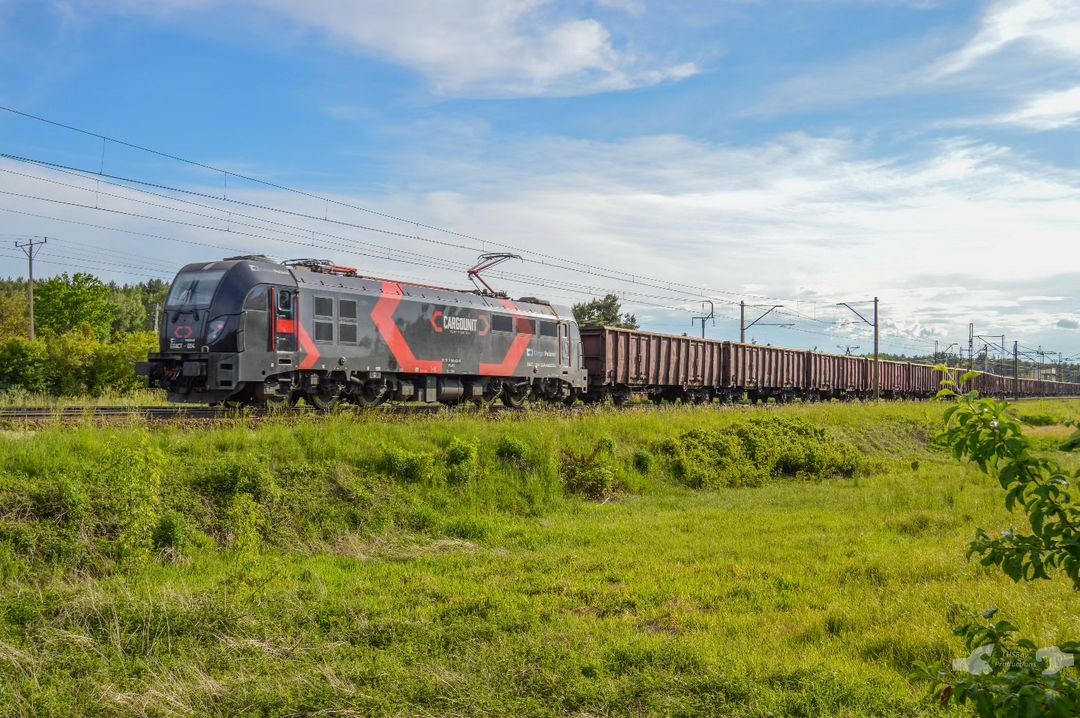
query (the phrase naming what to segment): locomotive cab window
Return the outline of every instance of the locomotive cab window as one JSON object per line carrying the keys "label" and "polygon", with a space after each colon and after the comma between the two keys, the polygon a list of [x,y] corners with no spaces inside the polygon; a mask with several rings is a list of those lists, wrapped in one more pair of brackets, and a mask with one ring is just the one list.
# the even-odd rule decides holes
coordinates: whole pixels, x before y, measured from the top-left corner
{"label": "locomotive cab window", "polygon": [[243,305],[244,310],[267,310],[267,287],[261,285],[253,288],[248,292]]}
{"label": "locomotive cab window", "polygon": [[557,337],[558,335],[557,323],[554,322],[540,321],[539,334],[543,337]]}
{"label": "locomotive cab window", "polygon": [[190,309],[205,309],[209,306],[219,283],[225,274],[225,270],[204,270],[202,271],[187,271],[179,273],[174,280],[166,299],[165,306],[167,311]]}
{"label": "locomotive cab window", "polygon": [[492,331],[505,332],[514,332],[514,327],[513,319],[510,315],[498,314],[493,314],[492,316],[491,327]]}
{"label": "locomotive cab window", "polygon": [[334,340],[334,301],[332,297],[316,296],[314,300],[314,341],[322,343],[332,343]]}
{"label": "locomotive cab window", "polygon": [[357,302],[354,300],[345,300],[343,299],[338,302],[338,340],[340,344],[346,344],[353,345],[357,344]]}
{"label": "locomotive cab window", "polygon": [[293,293],[287,289],[282,289],[277,294],[277,300],[276,302],[278,315],[284,318],[292,318],[293,306]]}

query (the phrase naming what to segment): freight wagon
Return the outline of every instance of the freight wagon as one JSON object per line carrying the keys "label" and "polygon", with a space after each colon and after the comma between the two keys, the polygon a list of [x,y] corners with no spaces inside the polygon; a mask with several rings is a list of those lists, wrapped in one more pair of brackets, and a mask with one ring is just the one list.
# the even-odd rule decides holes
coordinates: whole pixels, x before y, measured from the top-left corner
{"label": "freight wagon", "polygon": [[582,354],[589,379],[588,390],[583,398],[591,404],[609,397],[620,405],[634,393],[644,394],[655,402],[683,400],[701,403],[712,399],[720,381],[723,342],[609,327],[581,328]]}

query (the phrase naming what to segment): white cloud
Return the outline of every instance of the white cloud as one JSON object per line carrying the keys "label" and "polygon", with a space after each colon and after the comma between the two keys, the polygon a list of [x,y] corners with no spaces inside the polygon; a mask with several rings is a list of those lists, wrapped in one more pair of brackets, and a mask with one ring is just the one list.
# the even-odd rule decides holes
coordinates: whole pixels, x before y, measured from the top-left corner
{"label": "white cloud", "polygon": [[[344,49],[373,55],[411,69],[423,76],[437,93],[452,96],[492,97],[567,96],[628,89],[683,79],[699,72],[694,62],[661,63],[638,52],[620,48],[608,27],[580,10],[575,14],[549,0],[398,0],[389,3],[384,0],[255,0],[164,0],[158,3],[135,3],[130,0],[114,0],[114,9],[173,18],[189,12],[234,12],[236,23],[249,21],[239,9],[262,11],[286,20],[289,25],[322,33]],[[638,15],[645,7],[633,0],[598,0],[599,6]]]}
{"label": "white cloud", "polygon": [[938,123],[938,127],[947,128],[970,127],[1005,126],[1015,127],[1038,132],[1045,132],[1070,129],[1080,127],[1080,85],[1071,88],[1040,93],[1030,96],[1017,105],[1013,110],[991,115],[946,120]]}
{"label": "white cloud", "polygon": [[[1079,276],[1050,274],[1057,266],[1047,258],[1070,257],[1080,216],[1078,174],[1031,162],[1003,147],[959,139],[922,148],[929,154],[917,161],[872,155],[854,141],[793,134],[746,147],[707,143],[676,135],[607,142],[554,138],[509,143],[490,136],[473,144],[425,146],[440,134],[426,123],[411,144],[413,156],[393,155],[403,183],[383,195],[340,199],[483,237],[493,251],[499,242],[573,266],[589,265],[659,280],[657,287],[644,287],[599,273],[581,274],[532,263],[510,266],[506,271],[543,280],[497,278],[511,292],[573,302],[612,288],[624,292],[629,308],[656,318],[651,328],[685,331],[702,298],[712,295],[720,317],[730,317],[741,291],[780,298],[804,330],[827,331],[841,316],[833,303],[881,297],[888,349],[908,348],[894,343],[965,337],[968,320],[983,330],[1050,345],[1059,320],[1080,314]],[[176,264],[243,250],[288,256],[318,252],[373,274],[454,285],[465,281],[457,268],[475,258],[474,242],[330,206],[331,219],[371,224],[449,241],[439,245],[398,237],[389,238],[337,226],[327,231],[432,257],[433,268],[404,265],[349,251],[348,244],[306,249],[242,236],[237,216],[217,220],[230,234],[49,206],[45,214],[76,214],[90,221],[229,246],[230,250],[166,243]],[[132,240],[76,227],[12,221],[9,230],[108,241],[118,248]],[[323,216],[327,205],[266,190],[249,194],[250,201]],[[151,210],[97,195],[92,181],[86,190],[57,195],[145,213]],[[835,341],[809,334],[778,331],[769,341],[832,347]],[[4,174],[0,189],[23,193],[60,192]],[[720,290],[685,293],[671,282]],[[21,199],[19,208],[42,212],[40,203]],[[852,324],[844,334],[860,338],[866,330]],[[1079,351],[1080,336],[1061,341]],[[17,272],[20,265],[11,261],[5,271]]]}
{"label": "white cloud", "polygon": [[[976,18],[974,27],[934,27],[917,36],[902,36],[888,44],[825,64],[818,64],[768,89],[763,99],[753,104],[747,114],[768,116],[894,97],[920,95],[938,98],[934,105],[950,111],[960,96],[981,101],[989,98],[1023,98],[1023,93],[1046,92],[1049,85],[1073,82],[1080,64],[1080,0],[997,0]],[[1055,104],[1071,102],[1071,98],[1046,95],[1046,105],[1023,108],[1031,113],[1007,117],[993,117],[993,121],[1044,129],[1060,117]],[[985,117],[977,120],[957,120],[933,126],[967,126],[989,122]]]}
{"label": "white cloud", "polygon": [[[1001,124],[1014,125],[1041,131],[1055,130],[1080,125],[1080,85],[1069,89],[1041,94],[1030,99],[1017,110],[1000,116],[993,121]],[[1080,35],[1076,40],[1080,45]]]}
{"label": "white cloud", "polygon": [[[1080,299],[1067,281],[1049,281],[1047,258],[1069,254],[1080,217],[1080,175],[1031,162],[1004,147],[961,139],[924,147],[930,154],[919,161],[869,155],[854,141],[792,135],[751,146],[736,147],[700,142],[677,136],[650,137],[613,143],[550,139],[521,146],[500,146],[499,156],[459,156],[443,166],[433,165],[427,151],[405,166],[433,186],[455,186],[455,192],[397,198],[396,211],[422,210],[437,223],[468,228],[479,235],[579,263],[605,266],[732,292],[754,286],[753,293],[805,302],[787,306],[830,323],[836,314],[832,302],[881,296],[883,312],[900,335],[932,341],[946,331],[965,335],[968,320],[1029,336],[1052,327],[1057,318],[1033,298],[1059,297],[1054,311],[1069,311]],[[569,276],[590,286],[613,287],[614,280]],[[715,298],[738,299],[737,294],[717,294]],[[657,289],[652,294],[677,298]],[[564,271],[550,274],[568,280]]]}
{"label": "white cloud", "polygon": [[1074,0],[998,0],[982,18],[979,30],[965,46],[943,59],[938,69],[937,75],[944,76],[959,73],[1015,44],[1029,43],[1035,51],[1074,58],[1080,58],[1080,4]]}

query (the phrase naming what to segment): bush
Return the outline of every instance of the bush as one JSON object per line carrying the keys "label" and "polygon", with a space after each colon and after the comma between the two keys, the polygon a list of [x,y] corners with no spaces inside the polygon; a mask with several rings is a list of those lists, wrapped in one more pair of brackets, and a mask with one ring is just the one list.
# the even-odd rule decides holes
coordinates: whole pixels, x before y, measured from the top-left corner
{"label": "bush", "polygon": [[189,547],[191,530],[188,526],[182,514],[175,511],[169,511],[161,516],[154,530],[152,539],[154,549],[159,551],[166,549],[182,555]]}
{"label": "bush", "polygon": [[263,531],[266,525],[265,515],[262,508],[249,494],[241,493],[234,496],[227,510],[225,519],[226,533],[226,543],[236,554],[245,555],[257,552],[261,544]]}
{"label": "bush", "polygon": [[762,485],[767,479],[780,477],[823,478],[834,476],[850,477],[866,467],[866,457],[853,446],[837,440],[821,428],[800,419],[768,417],[754,419],[742,425],[712,430],[696,429],[659,443],[656,450],[668,458],[670,470],[674,477],[691,488],[712,488]]}
{"label": "bush", "polygon": [[44,336],[32,342],[19,337],[0,342],[0,390],[18,390],[62,396],[88,395],[99,396],[106,392],[125,393],[145,388],[145,380],[135,374],[135,363],[146,359],[149,352],[156,350],[158,343],[157,336],[148,331],[116,336],[112,342],[99,341],[91,331],[76,330],[57,336]]}
{"label": "bush", "polygon": [[578,454],[569,450],[564,450],[559,472],[566,489],[572,493],[596,500],[607,499],[613,495],[616,487],[616,475],[614,470],[603,456],[603,445],[599,445],[589,454]]}
{"label": "bush", "polygon": [[[1052,572],[1061,572],[1080,591],[1080,503],[1071,491],[1080,471],[1061,466],[1057,461],[1040,457],[1019,423],[1010,416],[1008,404],[971,393],[961,396],[947,389],[941,393],[957,402],[945,411],[942,438],[956,459],[972,461],[983,473],[996,478],[1004,492],[1004,507],[1010,512],[1025,513],[1029,529],[1009,530],[995,536],[980,528],[967,550],[968,558],[977,557],[982,567],[997,566],[1015,582],[1051,579]],[[1033,640],[1017,637],[1018,629],[1007,620],[993,621],[998,609],[990,608],[972,622],[955,628],[954,633],[963,638],[970,658],[954,661],[952,665],[916,665],[916,675],[931,682],[934,699],[941,705],[970,703],[981,718],[1004,716],[1063,716],[1080,714],[1080,685],[1074,660],[1080,656],[1080,641],[1063,642],[1055,649],[1069,665],[1050,666],[1050,647],[1041,652]]]}
{"label": "bush", "polygon": [[103,469],[101,486],[111,500],[111,510],[105,519],[114,521],[118,531],[116,546],[119,558],[123,560],[138,563],[147,559],[153,546],[153,535],[159,520],[158,510],[162,478],[164,474],[165,458],[161,450],[151,446],[147,435],[142,434],[138,444],[118,447],[113,453],[112,461]]}
{"label": "bush", "polygon": [[496,457],[501,461],[516,468],[524,470],[528,468],[527,453],[527,448],[524,442],[517,438],[503,435],[500,439],[496,447]]}
{"label": "bush", "polygon": [[768,477],[768,472],[761,467],[754,464],[748,456],[738,436],[730,429],[712,431],[696,429],[659,443],[658,451],[669,458],[670,471],[676,479],[694,489],[761,485]]}
{"label": "bush", "polygon": [[475,441],[467,441],[453,436],[446,451],[447,473],[447,478],[450,483],[464,483],[470,480],[475,480],[479,475],[479,450]]}
{"label": "bush", "polygon": [[1045,414],[1021,414],[1018,418],[1025,424],[1036,427],[1051,426],[1060,423],[1058,419],[1052,416]]}
{"label": "bush", "polygon": [[434,460],[431,454],[420,451],[413,451],[396,447],[391,447],[386,450],[384,464],[386,472],[392,476],[410,482],[417,482],[430,481],[434,474]]}
{"label": "bush", "polygon": [[643,449],[638,449],[633,456],[633,466],[640,474],[647,475],[652,470],[655,458],[652,453]]}

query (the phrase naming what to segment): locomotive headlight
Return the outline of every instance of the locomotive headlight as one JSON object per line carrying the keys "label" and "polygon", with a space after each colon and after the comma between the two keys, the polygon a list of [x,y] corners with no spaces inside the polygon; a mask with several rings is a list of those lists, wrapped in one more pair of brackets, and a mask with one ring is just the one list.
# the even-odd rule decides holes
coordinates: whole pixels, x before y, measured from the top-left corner
{"label": "locomotive headlight", "polygon": [[206,337],[206,342],[208,345],[212,344],[218,340],[225,329],[227,319],[223,317],[221,318],[216,318],[209,323],[207,336]]}

